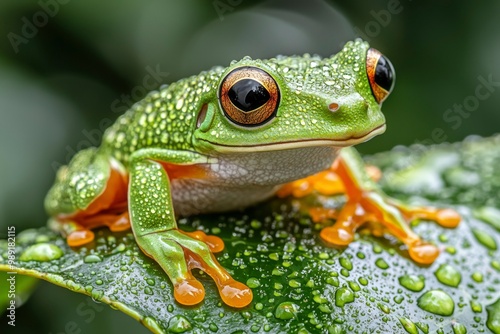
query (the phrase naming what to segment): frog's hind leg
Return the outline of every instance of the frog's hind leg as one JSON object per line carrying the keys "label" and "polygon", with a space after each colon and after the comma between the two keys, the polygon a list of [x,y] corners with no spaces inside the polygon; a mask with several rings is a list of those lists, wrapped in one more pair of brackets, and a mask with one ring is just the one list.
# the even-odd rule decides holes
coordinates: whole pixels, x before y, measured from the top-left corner
{"label": "frog's hind leg", "polygon": [[[329,170],[313,176],[306,185],[300,184],[299,193],[305,189],[312,189],[305,192],[317,192],[324,195],[330,195],[343,189],[347,198],[347,202],[340,212],[329,209],[317,208],[310,209],[311,215],[315,222],[332,218],[337,220],[333,226],[323,228],[320,234],[321,238],[328,243],[336,245],[347,245],[354,240],[355,231],[366,223],[374,223],[369,225],[373,234],[380,235],[388,232],[404,243],[408,248],[410,257],[418,263],[429,264],[433,262],[439,254],[439,250],[433,245],[422,240],[410,227],[408,222],[418,218],[432,220],[445,227],[451,228],[457,226],[460,221],[460,216],[454,210],[425,207],[411,207],[389,197],[381,191],[367,172],[362,161],[357,152],[352,149],[342,149],[339,157]],[[296,194],[288,188],[285,193]],[[315,186],[316,182],[320,186]]]}
{"label": "frog's hind leg", "polygon": [[75,247],[81,246],[90,242],[94,239],[94,234],[91,230],[101,226],[108,226],[112,232],[123,231],[130,228],[127,203],[127,179],[122,167],[115,161],[110,159],[105,155],[101,154],[95,149],[91,148],[80,152],[72,159],[69,165],[61,168],[57,175],[56,181],[46,198],[45,205],[48,212],[53,216],[51,225],[56,227],[66,238],[69,245]]}

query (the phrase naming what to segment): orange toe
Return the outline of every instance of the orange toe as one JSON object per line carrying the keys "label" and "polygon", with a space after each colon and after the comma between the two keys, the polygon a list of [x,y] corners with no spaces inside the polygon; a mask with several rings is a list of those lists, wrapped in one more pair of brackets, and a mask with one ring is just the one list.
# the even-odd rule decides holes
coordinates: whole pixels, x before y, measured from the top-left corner
{"label": "orange toe", "polygon": [[67,241],[68,245],[72,247],[76,247],[84,245],[94,240],[94,234],[92,231],[88,230],[78,230],[70,233],[67,237]]}
{"label": "orange toe", "polygon": [[202,231],[197,230],[197,231],[190,232],[186,232],[182,231],[181,232],[197,240],[199,240],[205,242],[209,247],[211,251],[216,253],[222,251],[224,248],[224,243],[222,239],[216,236],[206,234]]}
{"label": "orange toe", "polygon": [[209,247],[211,251],[215,253],[220,252],[224,249],[224,243],[222,239],[216,236],[211,235],[207,235],[204,241],[206,242]]}
{"label": "orange toe", "polygon": [[198,304],[203,300],[205,295],[205,291],[201,283],[195,279],[187,279],[178,284],[174,285],[174,296],[177,302],[183,305],[189,306]]}
{"label": "orange toe", "polygon": [[354,233],[350,231],[340,228],[334,227],[327,227],[321,230],[320,237],[326,242],[334,245],[343,246],[349,245],[354,239]]}
{"label": "orange toe", "polygon": [[461,218],[459,214],[454,210],[450,209],[441,209],[437,211],[436,216],[436,220],[441,226],[449,228],[453,228],[459,225]]}
{"label": "orange toe", "polygon": [[113,232],[119,232],[127,230],[131,228],[130,221],[128,215],[128,214],[124,215],[123,215],[118,219],[111,224],[109,225],[109,229]]}
{"label": "orange toe", "polygon": [[244,284],[231,279],[224,283],[223,285],[219,286],[219,290],[221,297],[225,304],[232,307],[238,308],[242,308],[250,304],[253,298],[252,290]]}
{"label": "orange toe", "polygon": [[419,243],[409,247],[409,254],[412,260],[418,263],[426,265],[428,264],[432,264],[439,255],[439,251],[437,247],[431,244],[425,243]]}

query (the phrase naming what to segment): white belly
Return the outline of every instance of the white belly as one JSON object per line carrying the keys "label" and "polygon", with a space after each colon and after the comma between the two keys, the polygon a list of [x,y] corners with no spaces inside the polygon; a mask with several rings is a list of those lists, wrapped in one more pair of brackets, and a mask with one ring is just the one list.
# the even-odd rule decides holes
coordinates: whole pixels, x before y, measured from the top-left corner
{"label": "white belly", "polygon": [[280,186],[286,183],[317,173],[330,167],[337,155],[338,148],[330,147],[309,147],[278,151],[230,154],[218,155],[218,164],[204,165],[207,177],[202,179],[182,178],[172,180],[172,195],[175,212],[183,216],[201,213],[221,212],[244,208],[271,197]]}

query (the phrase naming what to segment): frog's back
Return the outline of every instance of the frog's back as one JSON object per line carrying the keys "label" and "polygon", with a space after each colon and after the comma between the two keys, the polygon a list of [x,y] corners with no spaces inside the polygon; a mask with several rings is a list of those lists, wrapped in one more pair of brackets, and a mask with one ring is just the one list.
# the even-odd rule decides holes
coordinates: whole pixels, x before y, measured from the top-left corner
{"label": "frog's back", "polygon": [[101,146],[101,150],[107,152],[126,166],[132,153],[143,148],[152,147],[176,150],[193,150],[191,133],[192,134],[196,121],[196,117],[203,104],[216,93],[216,85],[224,68],[216,67],[211,70],[180,80],[169,85],[162,86],[159,90],[150,92],[145,98],[132,106],[126,113],[119,117],[113,125],[105,132]]}

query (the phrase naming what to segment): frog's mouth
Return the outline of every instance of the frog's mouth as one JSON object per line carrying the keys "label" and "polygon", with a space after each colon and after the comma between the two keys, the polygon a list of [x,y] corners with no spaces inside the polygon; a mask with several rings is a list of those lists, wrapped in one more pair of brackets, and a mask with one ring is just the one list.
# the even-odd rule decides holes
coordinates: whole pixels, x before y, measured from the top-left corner
{"label": "frog's mouth", "polygon": [[334,139],[322,138],[291,141],[253,145],[226,145],[218,143],[214,143],[210,141],[202,139],[214,147],[217,152],[223,153],[246,152],[262,152],[283,150],[308,147],[328,146],[341,148],[356,145],[364,142],[375,136],[383,133],[386,129],[385,123],[360,136],[346,138],[344,139]]}

